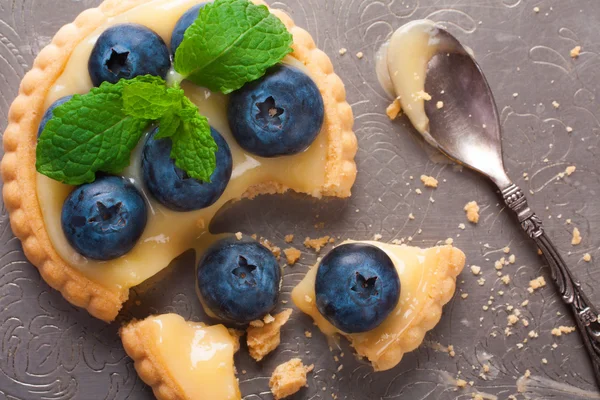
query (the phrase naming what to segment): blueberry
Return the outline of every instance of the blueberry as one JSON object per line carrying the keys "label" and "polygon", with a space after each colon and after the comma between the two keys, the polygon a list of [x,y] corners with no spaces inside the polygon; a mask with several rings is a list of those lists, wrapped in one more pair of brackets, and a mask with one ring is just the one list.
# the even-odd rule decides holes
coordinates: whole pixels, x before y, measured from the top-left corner
{"label": "blueberry", "polygon": [[153,31],[141,25],[128,23],[113,26],[104,31],[99,37],[93,49],[89,59],[88,68],[93,84],[98,87],[102,82],[116,83],[121,79],[130,79],[143,75],[153,75],[165,78],[171,66],[170,53],[163,39]]}
{"label": "blueberry", "polygon": [[296,154],[306,150],[315,139],[320,131],[324,120],[324,107],[323,100],[318,88],[311,78],[296,68],[284,65],[280,65],[273,68],[262,78],[245,86],[231,95],[228,111],[229,124],[235,138],[241,147],[252,154],[264,157],[273,157]]}
{"label": "blueberry", "polygon": [[187,11],[178,21],[173,31],[171,39],[171,51],[174,56],[176,51],[180,45],[183,40],[185,31],[189,28],[192,23],[198,18],[200,10],[207,4],[205,2],[194,6]]}
{"label": "blueberry", "polygon": [[217,166],[211,177],[211,183],[202,182],[189,177],[185,172],[176,166],[174,161],[171,157],[172,142],[170,138],[154,140],[154,137],[160,128],[156,128],[150,135],[144,146],[142,157],[142,166],[144,182],[151,194],[164,206],[175,211],[193,211],[211,206],[221,197],[229,182],[232,172],[232,156],[229,146],[220,134],[211,127],[211,133],[218,147],[216,154]]}
{"label": "blueberry", "polygon": [[348,333],[358,333],[370,331],[380,325],[396,306],[400,296],[400,282],[398,274],[393,262],[384,251],[373,245],[358,243],[351,243],[338,246],[324,257],[318,268],[315,286],[316,294],[316,302],[319,312],[331,323],[343,332]]}
{"label": "blueberry", "polygon": [[61,218],[62,227],[67,239],[74,249],[84,256],[92,259],[105,261],[117,258],[127,253],[134,247],[144,230],[147,220],[147,209],[145,201],[137,189],[125,178],[112,176],[99,176],[95,182],[83,185],[75,189],[67,198],[63,206]]}
{"label": "blueberry", "polygon": [[261,319],[275,308],[279,294],[281,279],[281,271],[276,259],[270,250],[255,241],[228,238],[215,243],[204,255],[198,266],[197,272],[198,292],[203,306],[209,310],[217,317],[226,321],[241,324],[246,324],[254,320]]}
{"label": "blueberry", "polygon": [[74,96],[70,95],[61,98],[54,102],[46,111],[43,116],[39,126],[37,135],[38,137],[39,138],[49,120],[53,118],[53,113],[54,109],[65,103],[71,99]]}

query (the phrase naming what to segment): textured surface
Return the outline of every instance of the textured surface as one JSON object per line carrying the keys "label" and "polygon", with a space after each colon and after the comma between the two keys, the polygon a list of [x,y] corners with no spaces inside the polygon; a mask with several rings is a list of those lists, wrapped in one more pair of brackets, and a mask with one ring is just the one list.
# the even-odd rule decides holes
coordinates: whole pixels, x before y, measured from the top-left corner
{"label": "textured surface", "polygon": [[[442,0],[328,0],[285,1],[271,4],[284,10],[315,36],[318,46],[330,55],[348,90],[348,97],[357,118],[359,176],[351,200],[318,202],[298,196],[267,197],[237,204],[223,214],[215,229],[261,234],[283,248],[285,234],[296,233],[295,247],[301,248],[302,238],[332,234],[341,238],[366,239],[380,233],[385,241],[412,236],[415,244],[430,245],[450,237],[467,253],[467,263],[482,266],[483,287],[466,268],[458,288],[469,295],[468,299],[455,298],[447,307],[439,326],[427,336],[428,345],[407,356],[395,370],[373,375],[369,366],[353,358],[345,343],[330,354],[327,342],[306,318],[296,312],[283,330],[280,350],[257,366],[243,349],[238,357],[241,388],[249,400],[268,399],[268,378],[276,365],[296,356],[316,365],[307,388],[297,399],[330,399],[332,394],[349,399],[469,399],[476,390],[504,399],[514,393],[518,398],[569,399],[600,398],[576,333],[556,339],[549,331],[558,325],[573,325],[551,285],[530,295],[526,289],[530,280],[542,274],[550,281],[538,256],[487,182],[470,172],[432,162],[404,120],[391,124],[384,113],[387,102],[374,77],[374,52],[383,39],[396,27],[411,19],[427,17],[446,22],[449,29],[473,48],[495,92],[505,131],[504,145],[509,173],[522,188],[533,191],[530,200],[592,299],[600,304],[600,293],[595,287],[600,278],[595,260],[600,258],[600,239],[593,234],[600,229],[600,167],[593,161],[598,152],[600,107],[596,98],[600,85],[598,5],[596,1]],[[58,293],[48,288],[23,255],[3,209],[0,219],[0,399],[150,399],[153,395],[137,377],[116,336],[119,322],[108,326],[67,304]],[[79,12],[100,2],[89,0],[0,0],[0,131],[4,131],[9,104],[16,95],[19,82],[37,54],[61,25],[72,20]],[[193,257],[187,254],[153,281],[135,290],[120,320],[144,316],[151,312],[175,311],[186,318],[205,320],[189,280],[193,270]],[[301,263],[286,270],[283,301],[317,256],[304,249]],[[513,280],[507,287],[497,277],[493,262],[502,257],[506,245],[517,261],[503,269]],[[474,227],[467,222],[461,207],[469,200],[477,200],[482,207],[480,224]],[[515,324],[511,336],[505,337],[509,305],[519,309],[530,325]],[[439,189],[425,189],[418,179],[422,173],[439,177]],[[571,231],[577,225],[584,239],[579,246],[570,245]],[[455,391],[454,379],[459,375],[475,385]],[[584,47],[580,58],[573,62],[568,53],[576,44]],[[517,379],[530,369],[532,378],[520,381],[523,393],[517,393]],[[561,178],[559,174],[572,164],[578,168],[573,175]],[[454,345],[455,357],[451,357],[437,346]],[[532,329],[540,335],[518,348]],[[593,255],[592,263],[580,261],[584,252]],[[490,370],[482,379],[483,364],[489,364]],[[345,56],[337,55],[341,47],[349,49]],[[360,51],[366,55],[361,61],[353,55]],[[488,311],[481,309],[494,296]],[[314,333],[310,339],[303,334],[308,329]]]}

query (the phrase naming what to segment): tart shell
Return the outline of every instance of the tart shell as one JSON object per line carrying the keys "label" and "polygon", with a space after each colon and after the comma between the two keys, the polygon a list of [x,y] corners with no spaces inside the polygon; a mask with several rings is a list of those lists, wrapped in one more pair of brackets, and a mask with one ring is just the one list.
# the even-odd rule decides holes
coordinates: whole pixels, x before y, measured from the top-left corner
{"label": "tart shell", "polygon": [[[86,10],[79,15],[74,22],[63,26],[57,33],[50,44],[41,51],[34,62],[32,70],[27,73],[21,82],[18,96],[10,106],[7,128],[3,136],[4,154],[0,167],[4,184],[3,193],[4,203],[9,213],[12,230],[21,241],[25,255],[39,270],[42,277],[53,288],[60,291],[66,300],[76,306],[84,308],[95,317],[108,322],[113,321],[129,296],[129,289],[118,291],[107,288],[90,279],[61,259],[50,241],[38,201],[35,162],[38,125],[45,111],[44,106],[47,93],[61,75],[72,52],[78,44],[110,18],[123,13],[150,0],[105,0],[99,7]],[[328,136],[329,146],[325,174],[325,183],[319,193],[308,193],[316,197],[325,196],[348,197],[356,176],[356,166],[354,159],[357,149],[357,141],[352,129],[354,120],[351,108],[347,102],[344,84],[334,72],[332,63],[327,55],[317,48],[310,34],[296,25],[288,15],[278,10],[271,10],[273,14],[280,18],[294,37],[292,56],[306,65],[322,94],[325,106],[324,134]],[[252,198],[262,194],[282,193],[290,189],[280,182],[265,182],[250,188],[242,197]],[[258,4],[266,4],[261,0],[252,0]]]}

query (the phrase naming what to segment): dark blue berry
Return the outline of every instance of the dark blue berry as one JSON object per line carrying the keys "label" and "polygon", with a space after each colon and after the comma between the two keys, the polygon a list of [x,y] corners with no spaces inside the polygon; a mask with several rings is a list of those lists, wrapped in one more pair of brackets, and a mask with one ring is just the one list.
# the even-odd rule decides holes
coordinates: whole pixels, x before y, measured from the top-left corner
{"label": "dark blue berry", "polygon": [[252,154],[264,157],[273,157],[297,154],[307,149],[316,138],[320,131],[324,120],[324,106],[322,97],[318,88],[311,78],[295,67],[280,65],[273,68],[262,78],[245,86],[231,95],[228,111],[229,124],[235,138],[241,147]]}
{"label": "dark blue berry", "polygon": [[221,197],[229,182],[232,172],[232,156],[229,146],[220,134],[215,130],[211,128],[211,134],[218,147],[216,154],[216,168],[211,177],[211,183],[204,182],[191,178],[182,170],[176,166],[174,161],[171,157],[172,140],[168,138],[155,140],[154,137],[160,128],[156,128],[150,135],[144,146],[142,157],[142,168],[145,185],[153,196],[166,207],[175,211],[193,211],[211,206]]}
{"label": "dark blue berry", "polygon": [[277,261],[269,249],[254,241],[230,238],[219,241],[215,244],[205,253],[198,266],[197,273],[197,280],[199,295],[203,305],[218,318],[238,324],[246,324],[254,320],[261,319],[275,308],[279,294],[281,279],[281,271]]}
{"label": "dark blue berry", "polygon": [[400,296],[400,282],[398,274],[393,262],[385,252],[376,246],[362,243],[351,243],[338,246],[324,257],[318,268],[315,286],[316,294],[316,302],[319,312],[331,323],[343,332],[348,333],[357,333],[370,331],[380,325],[396,306]]}
{"label": "dark blue berry", "polygon": [[40,123],[38,129],[37,137],[39,138],[43,131],[46,125],[53,117],[53,112],[56,108],[70,100],[74,96],[70,95],[61,98],[56,101],[48,108],[44,114]]}
{"label": "dark blue berry", "polygon": [[185,32],[198,17],[200,11],[207,3],[201,3],[189,9],[178,21],[173,31],[171,39],[171,51],[174,56],[176,51],[180,45],[183,40]]}
{"label": "dark blue berry", "polygon": [[140,192],[125,178],[112,176],[102,176],[97,178],[95,182],[83,185],[75,189],[67,198],[63,206],[61,218],[62,227],[68,241],[75,250],[84,256],[92,259],[105,261],[117,258],[127,253],[134,247],[144,231],[147,220],[147,206]]}
{"label": "dark blue berry", "polygon": [[121,79],[130,79],[144,75],[158,76],[164,79],[169,71],[171,64],[170,53],[162,38],[153,31],[141,25],[128,23],[113,26],[104,31],[99,37],[92,51],[88,65],[89,73],[94,85],[98,86],[104,82],[116,83]]}

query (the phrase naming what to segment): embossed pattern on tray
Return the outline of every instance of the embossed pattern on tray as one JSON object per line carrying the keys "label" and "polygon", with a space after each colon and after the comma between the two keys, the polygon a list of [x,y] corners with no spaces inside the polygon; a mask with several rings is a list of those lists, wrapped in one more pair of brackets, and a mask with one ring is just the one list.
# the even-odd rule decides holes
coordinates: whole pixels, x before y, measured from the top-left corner
{"label": "embossed pattern on tray", "polygon": [[[530,279],[549,273],[491,185],[475,174],[444,163],[433,162],[404,119],[392,124],[385,115],[386,99],[374,76],[374,54],[380,43],[398,26],[417,17],[440,21],[475,51],[496,95],[502,121],[507,168],[517,184],[530,193],[530,201],[593,301],[600,305],[598,258],[600,260],[600,168],[596,160],[600,133],[600,22],[600,3],[594,0],[403,0],[289,0],[270,3],[290,13],[298,25],[312,32],[319,46],[331,56],[337,72],[347,84],[348,98],[356,116],[359,175],[351,200],[332,200],[318,201],[295,195],[264,197],[234,205],[223,214],[213,230],[260,234],[285,249],[284,236],[290,233],[297,235],[293,245],[304,250],[300,264],[286,269],[282,301],[289,301],[289,293],[317,256],[302,247],[303,238],[330,235],[341,238],[368,239],[379,233],[384,241],[412,237],[412,244],[429,246],[450,237],[467,254],[468,264],[482,266],[483,286],[467,267],[458,282],[459,294],[447,305],[441,322],[426,338],[427,343],[391,371],[375,374],[366,363],[356,360],[345,342],[333,349],[307,318],[296,311],[282,331],[282,344],[276,353],[256,365],[242,349],[236,360],[242,392],[248,400],[269,399],[268,378],[276,365],[296,356],[317,367],[297,399],[405,399],[468,399],[479,392],[500,398],[567,399],[599,398],[578,334],[553,337],[552,328],[574,324],[550,284],[530,295],[527,290]],[[133,317],[142,318],[149,313],[176,312],[189,319],[205,320],[189,280],[193,272],[193,255],[186,254],[156,278],[135,289],[118,322],[108,326],[66,303],[57,292],[49,289],[23,255],[3,207],[0,222],[0,399],[152,399],[152,392],[139,380],[116,335],[120,323]],[[16,95],[20,79],[30,67],[36,54],[63,24],[72,21],[81,10],[98,5],[100,0],[0,0],[0,133],[5,127],[9,105]],[[501,282],[493,263],[503,256],[506,245],[517,260],[499,271],[512,277],[508,287]],[[462,207],[473,199],[481,205],[481,221],[476,227],[467,222]],[[520,321],[505,335],[510,308],[519,309],[527,327]],[[433,175],[441,181],[438,189],[425,189],[419,179],[421,174]],[[578,227],[584,239],[579,246],[570,245],[572,228]],[[578,44],[584,48],[578,60],[571,60],[568,51]],[[474,385],[457,390],[454,379],[459,376]],[[571,176],[561,176],[570,164],[578,168]],[[453,344],[455,357],[439,349]],[[584,253],[591,253],[592,262],[581,261]],[[529,380],[519,379],[528,370],[532,373]],[[529,331],[537,332],[538,338],[529,338]],[[349,52],[341,57],[339,49],[347,48]],[[484,365],[489,365],[489,372],[482,375]],[[363,60],[354,55],[363,51]]]}

